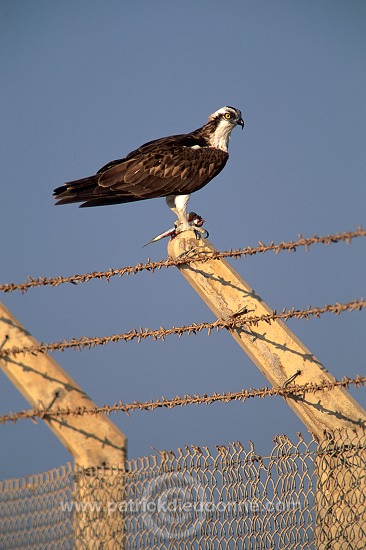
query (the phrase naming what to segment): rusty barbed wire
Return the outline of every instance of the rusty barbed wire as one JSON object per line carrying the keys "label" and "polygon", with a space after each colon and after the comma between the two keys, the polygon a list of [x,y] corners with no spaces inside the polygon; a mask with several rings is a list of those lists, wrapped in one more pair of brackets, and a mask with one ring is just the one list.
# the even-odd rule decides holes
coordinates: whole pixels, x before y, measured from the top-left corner
{"label": "rusty barbed wire", "polygon": [[258,246],[225,251],[221,252],[217,251],[208,256],[203,257],[185,258],[177,260],[170,259],[166,260],[161,260],[153,262],[149,259],[144,263],[139,263],[134,266],[126,266],[122,268],[116,269],[111,268],[105,271],[98,271],[82,274],[76,274],[71,276],[45,277],[34,278],[29,276],[27,281],[23,283],[9,283],[0,285],[0,291],[6,293],[17,291],[24,293],[32,288],[44,286],[56,287],[65,283],[70,283],[76,285],[84,283],[94,279],[104,280],[108,283],[111,278],[115,276],[123,277],[125,275],[136,274],[143,271],[149,271],[153,273],[163,268],[176,267],[180,265],[189,263],[193,261],[205,262],[212,259],[231,258],[237,259],[241,257],[250,256],[257,254],[262,254],[271,251],[278,253],[285,250],[294,252],[300,247],[304,247],[307,251],[311,245],[318,244],[330,245],[339,242],[346,242],[348,245],[354,238],[366,236],[366,231],[360,225],[355,231],[343,232],[320,237],[316,235],[305,239],[300,233],[297,241],[280,242],[276,244],[272,241],[268,246],[260,241]]}
{"label": "rusty barbed wire", "polygon": [[366,385],[366,376],[357,375],[355,378],[344,377],[340,380],[326,381],[318,384],[312,383],[271,388],[265,387],[257,389],[243,389],[237,392],[217,393],[210,395],[192,395],[187,394],[182,397],[178,396],[168,399],[163,397],[160,399],[143,402],[123,403],[121,400],[113,405],[103,405],[100,407],[95,406],[91,408],[84,407],[70,408],[59,408],[54,410],[41,408],[35,408],[27,411],[25,410],[15,413],[11,412],[0,416],[0,424],[4,424],[8,422],[15,422],[21,419],[29,419],[44,418],[48,419],[57,417],[108,414],[122,412],[129,414],[138,410],[153,411],[159,408],[166,408],[170,409],[177,406],[198,405],[204,404],[209,405],[217,402],[246,401],[247,399],[256,397],[261,398],[277,396],[288,397],[296,394],[315,393],[319,391],[329,391],[337,387],[347,388],[351,385],[357,387]]}
{"label": "rusty barbed wire", "polygon": [[289,309],[284,308],[279,314],[275,309],[270,313],[257,316],[248,316],[244,313],[226,320],[219,320],[211,322],[194,323],[190,325],[184,325],[177,327],[153,329],[146,328],[132,329],[128,332],[101,337],[82,337],[78,339],[73,338],[70,340],[61,340],[57,342],[21,347],[4,348],[0,349],[0,359],[9,356],[14,356],[23,353],[31,353],[33,354],[74,349],[80,350],[86,347],[90,349],[100,345],[105,345],[109,343],[122,341],[127,342],[137,339],[138,343],[145,339],[150,338],[164,341],[166,336],[175,334],[180,337],[184,334],[195,334],[204,330],[210,335],[212,330],[216,329],[218,331],[224,329],[232,330],[241,326],[257,326],[259,322],[263,321],[269,323],[275,320],[280,319],[285,321],[291,318],[300,319],[308,319],[312,316],[319,317],[325,313],[339,314],[345,311],[350,311],[361,310],[366,307],[366,301],[362,298],[345,303],[328,304],[322,307],[313,307],[309,306],[307,309],[297,310],[293,307]]}

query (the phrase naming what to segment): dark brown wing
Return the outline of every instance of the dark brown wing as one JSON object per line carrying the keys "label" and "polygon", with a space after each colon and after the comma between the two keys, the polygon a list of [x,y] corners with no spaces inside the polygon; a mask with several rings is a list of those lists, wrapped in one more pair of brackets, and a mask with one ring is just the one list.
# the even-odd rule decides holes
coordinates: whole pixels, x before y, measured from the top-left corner
{"label": "dark brown wing", "polygon": [[170,195],[189,194],[202,188],[222,170],[228,159],[228,153],[221,150],[205,146],[189,135],[166,138],[147,143],[121,160],[113,161],[102,168],[96,176],[70,182],[55,190],[55,195],[59,200],[57,204],[63,204],[73,202],[85,202],[81,206],[86,207],[129,202]]}

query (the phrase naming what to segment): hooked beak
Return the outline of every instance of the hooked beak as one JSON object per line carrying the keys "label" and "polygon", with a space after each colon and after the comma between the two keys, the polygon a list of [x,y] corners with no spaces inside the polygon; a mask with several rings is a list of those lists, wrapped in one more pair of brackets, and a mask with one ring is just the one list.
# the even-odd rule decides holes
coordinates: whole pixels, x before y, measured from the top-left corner
{"label": "hooked beak", "polygon": [[238,126],[239,124],[242,128],[243,130],[244,126],[244,122],[243,118],[240,118],[237,123]]}

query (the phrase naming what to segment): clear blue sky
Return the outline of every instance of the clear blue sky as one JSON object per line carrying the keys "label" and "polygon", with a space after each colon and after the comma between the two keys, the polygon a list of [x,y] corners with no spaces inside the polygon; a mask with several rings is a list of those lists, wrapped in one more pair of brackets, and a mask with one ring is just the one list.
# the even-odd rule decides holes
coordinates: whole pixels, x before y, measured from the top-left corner
{"label": "clear blue sky", "polygon": [[[173,218],[163,200],[85,210],[72,206],[54,208],[51,190],[65,181],[91,175],[104,163],[123,156],[146,141],[166,135],[191,131],[204,123],[211,112],[226,104],[240,108],[246,121],[245,129],[233,132],[228,166],[211,184],[191,198],[190,207],[204,216],[211,242],[220,250],[264,242],[296,239],[298,232],[306,236],[350,230],[365,222],[366,70],[366,2],[350,0],[173,1],[70,0],[0,1],[1,114],[1,182],[0,223],[2,242],[0,282],[22,282],[29,276],[70,275],[166,257],[166,241],[142,250],[141,245],[172,224]],[[122,343],[81,353],[70,351],[54,356],[98,405],[179,395],[230,391],[267,385],[266,380],[225,331],[216,334],[166,338],[165,342]],[[175,269],[155,273],[79,286],[66,285],[1,296],[2,301],[37,339],[47,342],[73,337],[107,335],[142,326],[152,328],[215,320],[212,314]],[[261,453],[270,450],[274,434],[307,431],[280,398],[234,403],[112,416],[112,420],[128,435],[130,459],[152,453],[153,449],[174,449],[185,444],[210,445],[253,440]],[[359,239],[352,244],[299,250],[296,254],[264,255],[234,262],[235,267],[273,309],[348,301],[365,294],[365,243]],[[336,377],[364,372],[364,314],[358,312],[288,323],[294,332]],[[41,471],[62,464],[71,457],[42,422],[25,421],[0,427],[0,478]],[[0,387],[1,413],[30,407],[3,374]],[[351,392],[365,405],[365,392],[361,389]]]}

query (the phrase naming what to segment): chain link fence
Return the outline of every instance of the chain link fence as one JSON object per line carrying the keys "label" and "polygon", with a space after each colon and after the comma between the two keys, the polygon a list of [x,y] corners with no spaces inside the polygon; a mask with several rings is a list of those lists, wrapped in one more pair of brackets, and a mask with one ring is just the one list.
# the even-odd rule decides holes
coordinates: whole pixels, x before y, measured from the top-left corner
{"label": "chain link fence", "polygon": [[125,470],[117,467],[81,470],[68,465],[41,474],[0,483],[0,548],[49,549],[171,549],[320,550],[332,549],[356,550],[365,548],[366,533],[365,434],[331,435],[319,445],[314,439],[306,441],[300,436],[295,443],[283,435],[275,437],[272,451],[265,456],[258,455],[253,444],[246,448],[239,442],[211,450],[205,447],[188,446],[175,452],[167,451],[137,460],[128,461]]}
{"label": "chain link fence", "polygon": [[73,467],[70,462],[65,465],[42,473],[17,479],[13,479],[0,482],[0,549],[24,549],[28,550],[49,549],[73,549],[73,519],[69,509],[64,509],[61,503],[71,503],[73,496]]}

